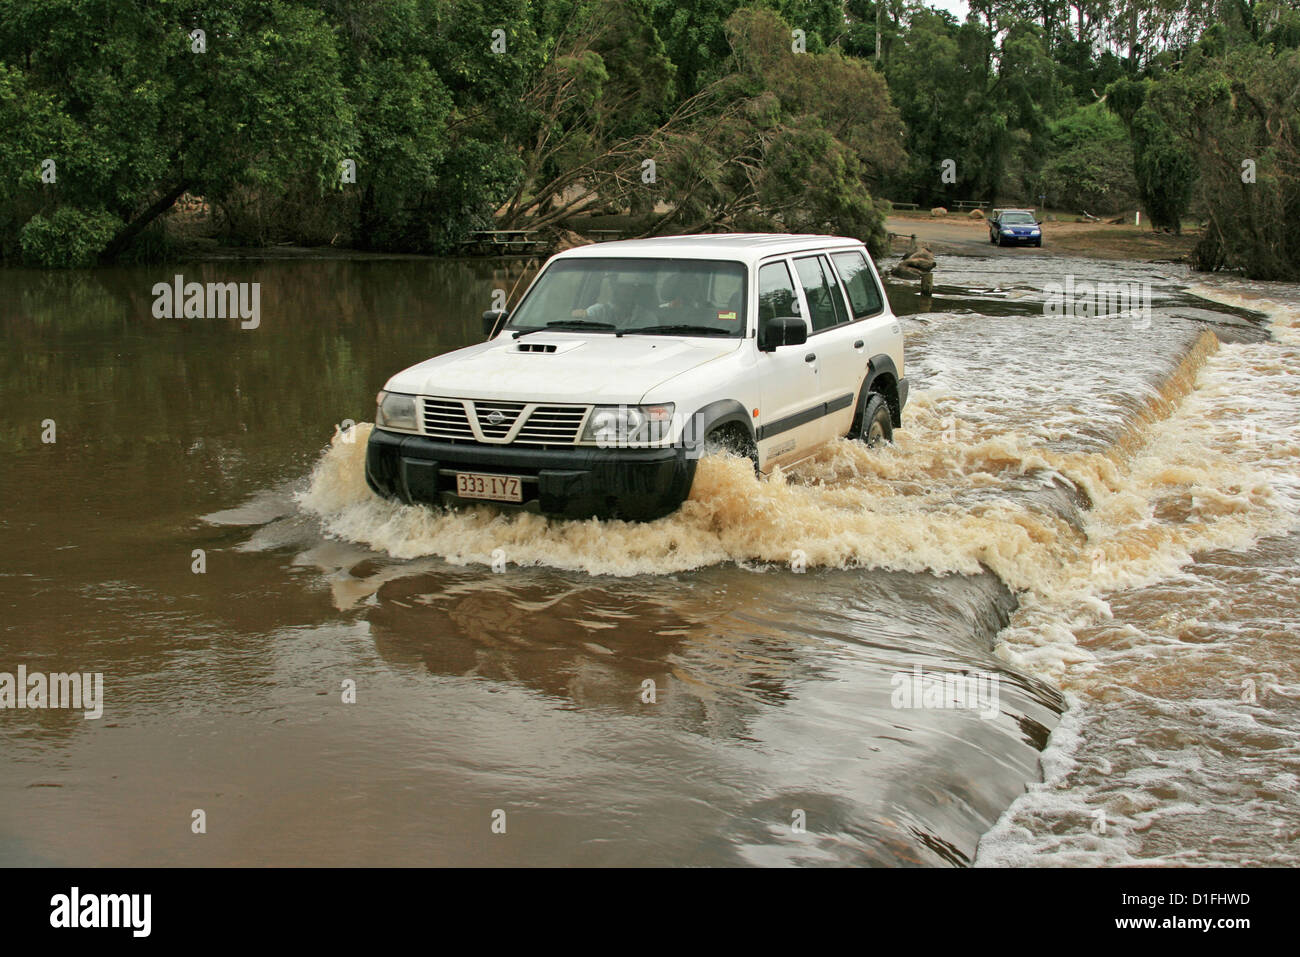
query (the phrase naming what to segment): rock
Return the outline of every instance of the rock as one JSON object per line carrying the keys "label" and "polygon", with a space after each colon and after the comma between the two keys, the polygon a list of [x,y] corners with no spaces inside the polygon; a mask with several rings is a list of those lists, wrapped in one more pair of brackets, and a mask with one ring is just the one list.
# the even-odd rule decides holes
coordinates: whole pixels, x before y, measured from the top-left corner
{"label": "rock", "polygon": [[974,220],[985,220],[985,215],[982,209],[972,209],[967,218]]}
{"label": "rock", "polygon": [[935,218],[945,217],[948,213],[947,209],[943,207],[935,207],[930,210],[930,215]]}
{"label": "rock", "polygon": [[924,272],[928,272],[934,269],[936,264],[935,258],[929,249],[922,248],[905,256],[899,265],[911,269]]}
{"label": "rock", "polygon": [[900,263],[892,268],[891,273],[895,278],[906,280],[918,280],[923,277],[924,273],[916,269],[904,265]]}

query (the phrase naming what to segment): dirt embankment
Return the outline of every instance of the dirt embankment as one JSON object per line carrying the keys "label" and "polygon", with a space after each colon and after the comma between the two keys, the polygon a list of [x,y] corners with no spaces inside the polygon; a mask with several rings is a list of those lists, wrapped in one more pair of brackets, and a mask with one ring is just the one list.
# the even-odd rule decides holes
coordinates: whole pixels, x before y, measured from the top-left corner
{"label": "dirt embankment", "polygon": [[894,237],[894,253],[905,251],[909,236],[915,235],[919,243],[930,247],[932,251],[960,255],[1023,255],[1027,252],[1107,259],[1150,261],[1184,261],[1200,237],[1196,234],[1173,235],[1130,224],[1116,225],[1082,222],[1043,222],[1043,248],[999,248],[990,243],[987,223],[982,219],[972,219],[954,212],[943,218],[932,218],[927,212],[922,214],[897,213],[888,219],[888,229]]}

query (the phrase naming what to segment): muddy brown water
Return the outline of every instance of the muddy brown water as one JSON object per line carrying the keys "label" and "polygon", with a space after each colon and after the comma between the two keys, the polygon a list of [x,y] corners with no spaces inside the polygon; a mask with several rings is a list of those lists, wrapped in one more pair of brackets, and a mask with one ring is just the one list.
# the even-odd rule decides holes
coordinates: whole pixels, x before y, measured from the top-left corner
{"label": "muddy brown water", "polygon": [[[1297,826],[1297,545],[1297,289],[1195,277],[1177,268],[1036,257],[942,259],[934,298],[890,289],[905,325],[913,398],[895,447],[876,453],[842,442],[789,474],[759,484],[736,460],[708,459],[683,510],[656,523],[562,522],[482,508],[447,514],[376,501],[359,473],[374,393],[397,369],[476,339],[479,313],[519,276],[514,267],[459,261],[213,263],[59,273],[0,271],[0,384],[5,398],[0,479],[0,672],[102,672],[104,713],[0,708],[0,864],[731,864],[1294,863]],[[261,322],[154,319],[152,287],[179,272],[189,281],[261,282]],[[1073,277],[1151,284],[1151,317],[1044,316],[1044,285]],[[914,676],[980,677],[981,707],[904,706],[897,693]],[[334,431],[346,419],[361,423],[352,443]]]}

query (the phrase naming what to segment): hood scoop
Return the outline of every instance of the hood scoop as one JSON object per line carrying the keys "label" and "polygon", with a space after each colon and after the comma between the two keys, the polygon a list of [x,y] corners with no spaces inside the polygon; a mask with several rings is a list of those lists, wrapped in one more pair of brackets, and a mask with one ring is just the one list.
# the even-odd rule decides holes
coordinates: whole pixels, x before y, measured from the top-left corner
{"label": "hood scoop", "polygon": [[508,347],[508,351],[515,353],[552,355],[565,353],[585,345],[586,341],[582,339],[562,339],[550,342],[539,341],[532,338],[517,341]]}

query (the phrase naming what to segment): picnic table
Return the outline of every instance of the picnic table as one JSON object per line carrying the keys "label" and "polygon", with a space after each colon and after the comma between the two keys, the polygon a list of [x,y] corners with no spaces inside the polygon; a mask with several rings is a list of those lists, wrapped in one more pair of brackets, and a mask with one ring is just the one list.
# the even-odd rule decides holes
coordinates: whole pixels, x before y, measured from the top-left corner
{"label": "picnic table", "polygon": [[488,255],[528,254],[543,251],[546,242],[539,238],[540,230],[516,229],[513,230],[478,230],[470,232],[466,245],[471,252]]}

